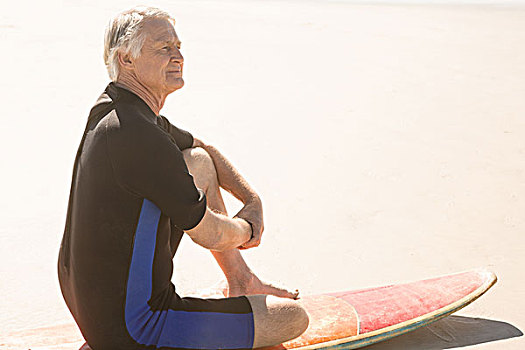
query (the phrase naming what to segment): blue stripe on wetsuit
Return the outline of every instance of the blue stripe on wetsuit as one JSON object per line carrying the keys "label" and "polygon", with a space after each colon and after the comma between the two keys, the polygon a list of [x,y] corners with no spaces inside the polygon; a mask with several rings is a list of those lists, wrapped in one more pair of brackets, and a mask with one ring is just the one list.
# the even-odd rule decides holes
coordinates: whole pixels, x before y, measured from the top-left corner
{"label": "blue stripe on wetsuit", "polygon": [[128,331],[131,336],[137,343],[148,346],[154,345],[158,348],[163,347],[203,349],[225,349],[252,348],[254,334],[253,313],[243,314],[172,310],[152,311],[147,302],[151,298],[153,261],[155,251],[157,228],[161,213],[160,209],[151,201],[144,199],[134,239],[133,254],[131,262],[128,280],[125,310],[125,320]]}

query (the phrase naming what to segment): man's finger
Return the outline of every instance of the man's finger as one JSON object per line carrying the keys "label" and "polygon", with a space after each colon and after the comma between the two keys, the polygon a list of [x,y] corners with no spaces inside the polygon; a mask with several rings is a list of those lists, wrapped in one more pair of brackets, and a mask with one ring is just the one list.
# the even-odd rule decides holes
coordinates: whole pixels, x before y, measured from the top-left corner
{"label": "man's finger", "polygon": [[239,248],[244,250],[254,248],[258,246],[260,244],[246,244],[242,246]]}
{"label": "man's finger", "polygon": [[[262,233],[262,232],[264,228],[261,222],[254,220],[252,222],[251,218],[249,219],[244,219],[246,220],[251,224],[252,230],[252,238],[237,248],[243,250],[253,248],[259,246],[261,241]],[[236,217],[243,218],[244,218],[243,214]]]}
{"label": "man's finger", "polygon": [[260,236],[259,237],[255,237],[238,248],[241,249],[247,249],[259,246],[261,241]]}

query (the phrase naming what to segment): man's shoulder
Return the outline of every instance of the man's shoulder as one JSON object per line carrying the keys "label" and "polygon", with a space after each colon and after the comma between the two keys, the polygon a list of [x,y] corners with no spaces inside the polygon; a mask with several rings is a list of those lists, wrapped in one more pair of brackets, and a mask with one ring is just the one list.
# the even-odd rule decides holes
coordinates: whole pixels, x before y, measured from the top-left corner
{"label": "man's shoulder", "polygon": [[100,119],[109,113],[113,109],[115,104],[113,99],[105,91],[99,96],[94,105],[89,112],[88,123],[93,121],[96,119]]}
{"label": "man's shoulder", "polygon": [[[155,144],[161,142],[167,138],[171,141],[173,136],[165,129],[170,127],[162,123],[170,124],[168,121],[154,115],[154,114],[144,102],[135,95],[128,91],[110,84],[97,100],[90,113],[90,129],[96,129],[97,133],[101,135],[113,145],[119,145],[131,148],[146,144]],[[176,140],[171,142],[176,144]]]}
{"label": "man's shoulder", "polygon": [[97,127],[104,126],[105,130],[130,132],[130,133],[143,131],[146,132],[154,125],[134,103],[123,97],[119,94],[109,85],[103,93],[98,98],[91,110],[89,115],[88,122],[97,125]]}

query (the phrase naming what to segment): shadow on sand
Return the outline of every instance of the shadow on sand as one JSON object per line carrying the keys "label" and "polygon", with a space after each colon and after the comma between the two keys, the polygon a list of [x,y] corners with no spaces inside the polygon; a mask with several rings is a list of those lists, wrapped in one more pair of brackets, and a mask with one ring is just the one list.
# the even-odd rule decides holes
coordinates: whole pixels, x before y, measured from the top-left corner
{"label": "shadow on sand", "polygon": [[449,349],[473,345],[522,336],[523,334],[519,329],[512,325],[505,322],[486,319],[460,316],[450,316],[428,326],[383,342],[369,346],[362,349],[373,350],[417,350]]}

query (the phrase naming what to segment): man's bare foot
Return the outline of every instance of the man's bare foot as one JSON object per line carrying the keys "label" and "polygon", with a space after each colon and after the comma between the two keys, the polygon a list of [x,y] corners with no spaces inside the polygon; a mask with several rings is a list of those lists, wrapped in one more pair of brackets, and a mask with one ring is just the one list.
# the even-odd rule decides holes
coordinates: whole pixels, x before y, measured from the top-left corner
{"label": "man's bare foot", "polygon": [[252,273],[242,280],[228,281],[228,285],[223,289],[223,293],[228,297],[232,297],[246,295],[255,295],[259,294],[272,295],[283,298],[298,299],[299,297],[299,290],[292,292],[284,288],[276,287],[271,284],[263,282],[255,275]]}

